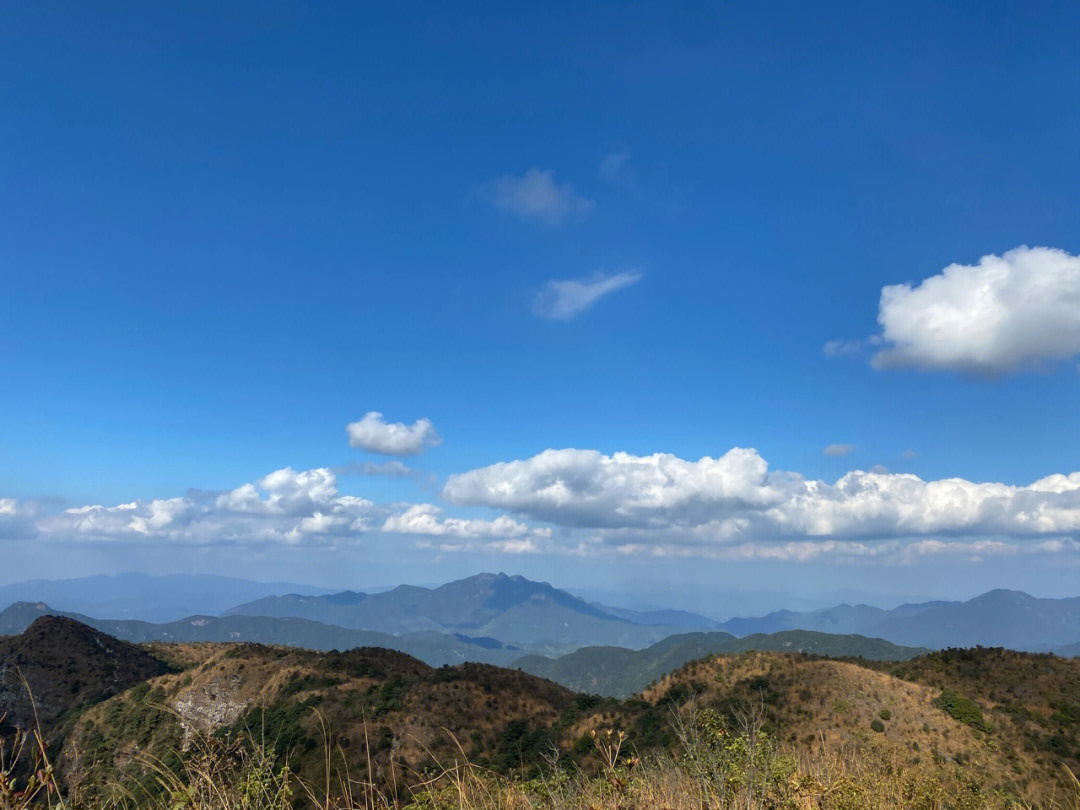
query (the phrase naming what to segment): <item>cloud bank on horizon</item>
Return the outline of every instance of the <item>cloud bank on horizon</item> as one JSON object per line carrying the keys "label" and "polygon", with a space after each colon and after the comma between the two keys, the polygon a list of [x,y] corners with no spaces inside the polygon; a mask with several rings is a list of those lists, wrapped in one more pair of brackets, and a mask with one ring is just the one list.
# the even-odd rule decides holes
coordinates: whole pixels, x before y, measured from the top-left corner
{"label": "cloud bank on horizon", "polygon": [[830,484],[789,471],[771,471],[756,449],[734,448],[721,456],[689,461],[664,452],[645,456],[574,449],[548,450],[530,458],[498,463],[448,476],[440,498],[450,506],[498,511],[496,518],[447,516],[444,507],[429,503],[381,503],[340,492],[335,473],[327,467],[298,472],[288,467],[225,492],[194,492],[175,498],[60,509],[49,503],[0,499],[0,538],[13,542],[33,539],[72,542],[152,542],[231,545],[274,544],[331,548],[360,541],[371,532],[414,538],[418,547],[449,551],[573,554],[598,557],[606,554],[809,560],[824,556],[909,559],[914,555],[953,553],[968,555],[1079,552],[1080,544],[1073,537],[1080,529],[1080,472],[1051,475],[1023,487],[953,478],[927,482],[912,474],[854,470]]}

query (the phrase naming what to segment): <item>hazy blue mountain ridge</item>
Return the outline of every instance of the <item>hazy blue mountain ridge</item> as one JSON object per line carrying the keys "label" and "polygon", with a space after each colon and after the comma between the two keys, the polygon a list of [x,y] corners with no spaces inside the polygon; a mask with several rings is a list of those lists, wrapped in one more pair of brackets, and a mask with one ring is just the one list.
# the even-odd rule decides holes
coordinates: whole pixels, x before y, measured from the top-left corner
{"label": "hazy blue mountain ridge", "polygon": [[270,597],[234,607],[224,615],[296,617],[352,628],[394,633],[431,630],[497,638],[507,643],[528,646],[552,652],[565,652],[581,646],[607,641],[630,647],[642,647],[666,637],[678,628],[642,624],[613,614],[553,586],[503,574],[482,574],[434,588],[402,586],[380,594],[345,593],[315,597],[290,594]]}
{"label": "hazy blue mountain ridge", "polygon": [[465,661],[505,665],[521,656],[523,650],[489,638],[474,639],[464,635],[450,636],[429,631],[397,636],[380,632],[349,629],[291,617],[231,616],[194,616],[168,623],[153,623],[134,620],[101,619],[55,610],[43,603],[15,603],[0,613],[0,635],[17,635],[42,616],[53,615],[69,618],[120,639],[131,642],[246,642],[297,647],[316,650],[344,650],[359,647],[380,647],[407,653],[433,666],[461,663]]}

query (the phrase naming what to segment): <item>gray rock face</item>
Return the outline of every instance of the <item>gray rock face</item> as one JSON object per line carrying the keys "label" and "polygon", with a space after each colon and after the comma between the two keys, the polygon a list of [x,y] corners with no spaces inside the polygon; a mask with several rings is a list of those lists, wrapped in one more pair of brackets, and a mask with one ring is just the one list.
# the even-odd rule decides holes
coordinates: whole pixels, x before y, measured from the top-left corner
{"label": "gray rock face", "polygon": [[211,734],[221,728],[235,723],[249,704],[248,700],[239,699],[239,694],[242,681],[239,675],[235,674],[202,686],[193,687],[176,698],[172,706],[179,716],[181,725],[184,731],[183,748],[187,749],[196,736]]}

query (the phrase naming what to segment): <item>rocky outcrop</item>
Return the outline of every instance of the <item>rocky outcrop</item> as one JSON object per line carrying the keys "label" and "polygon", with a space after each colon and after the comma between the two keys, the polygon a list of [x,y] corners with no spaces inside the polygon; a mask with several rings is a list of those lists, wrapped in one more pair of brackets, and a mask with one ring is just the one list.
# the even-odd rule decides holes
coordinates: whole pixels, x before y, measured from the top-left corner
{"label": "rocky outcrop", "polygon": [[249,704],[248,700],[241,698],[242,678],[236,673],[210,681],[206,684],[193,686],[178,696],[173,703],[173,707],[177,713],[184,731],[183,748],[187,748],[196,736],[211,734],[220,728],[231,725],[236,722]]}

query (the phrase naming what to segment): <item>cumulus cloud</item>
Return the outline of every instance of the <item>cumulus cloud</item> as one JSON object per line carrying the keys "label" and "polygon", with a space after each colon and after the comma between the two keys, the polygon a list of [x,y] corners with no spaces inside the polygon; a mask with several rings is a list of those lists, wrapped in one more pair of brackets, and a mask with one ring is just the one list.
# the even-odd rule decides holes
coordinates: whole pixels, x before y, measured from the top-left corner
{"label": "cumulus cloud", "polygon": [[598,273],[586,279],[551,280],[533,298],[533,312],[541,317],[562,320],[568,320],[582,313],[591,307],[602,297],[618,290],[636,284],[642,277],[641,273],[632,271],[608,275]]}
{"label": "cumulus cloud", "polygon": [[130,540],[156,539],[174,542],[203,543],[240,543],[279,542],[294,544],[360,535],[370,530],[374,521],[381,518],[381,509],[369,500],[339,493],[333,472],[325,468],[298,472],[285,467],[255,482],[219,493],[196,493],[168,499],[138,500],[113,506],[91,505],[70,508],[40,518],[35,525],[38,535],[63,539]]}
{"label": "cumulus cloud", "polygon": [[[953,264],[913,287],[910,283],[884,287],[881,296],[878,320],[883,330],[878,339],[883,346],[870,361],[875,368],[915,367],[920,369],[999,374],[1036,367],[1047,362],[1064,360],[1080,354],[1080,258],[1057,248],[1020,246],[999,256],[984,255],[976,265]],[[843,353],[845,343],[826,344],[826,353]]]}
{"label": "cumulus cloud", "polygon": [[666,453],[642,457],[624,453],[606,455],[590,450],[549,450],[529,459],[500,463],[449,477],[442,497],[455,504],[492,507],[557,525],[603,529],[613,538],[700,544],[807,538],[882,540],[933,535],[1031,538],[1080,532],[1080,472],[1050,476],[1026,486],[973,482],[958,478],[924,481],[915,475],[873,471],[851,471],[832,484],[790,472],[770,472],[764,459],[753,449],[736,448],[720,457],[688,461]]}
{"label": "cumulus cloud", "polygon": [[19,539],[33,536],[35,532],[35,520],[42,506],[36,501],[20,501],[10,498],[0,498],[0,540],[11,539]]}
{"label": "cumulus cloud", "polygon": [[442,441],[431,421],[425,418],[417,420],[410,426],[403,423],[387,423],[380,412],[370,411],[360,420],[347,425],[346,429],[350,446],[383,455],[409,456],[421,454],[429,447],[438,446]]}
{"label": "cumulus cloud", "polygon": [[39,503],[0,499],[0,540],[28,537],[74,541],[165,542],[199,544],[277,544],[335,546],[374,531],[491,543],[516,543],[519,548],[545,540],[552,533],[546,528],[533,528],[505,515],[489,520],[444,517],[441,508],[430,504],[381,504],[340,492],[333,471],[327,468],[298,471],[284,467],[254,482],[221,492],[195,492],[169,499],[139,500],[111,506],[93,505],[47,510]]}
{"label": "cumulus cloud", "polygon": [[568,218],[587,215],[596,207],[594,202],[578,195],[569,184],[555,183],[553,170],[542,171],[537,168],[531,168],[521,177],[506,175],[495,180],[490,187],[491,199],[497,209],[514,214],[520,218],[540,221],[550,225],[558,225]]}
{"label": "cumulus cloud", "polygon": [[531,540],[550,537],[550,529],[534,529],[505,515],[492,520],[451,518],[443,516],[443,510],[431,504],[415,504],[400,514],[389,516],[381,529],[386,532],[437,537],[447,537],[465,540],[490,539],[509,540]]}
{"label": "cumulus cloud", "polygon": [[63,508],[57,501],[22,501],[0,497],[0,541],[27,538],[64,541],[237,545],[268,544],[331,548],[359,541],[366,533],[407,537],[420,546],[439,550],[607,556],[711,557],[720,559],[837,560],[867,559],[901,563],[944,553],[977,560],[991,555],[1080,553],[1080,472],[1051,475],[1024,486],[952,478],[930,481],[881,469],[851,471],[832,483],[770,468],[754,449],[735,448],[720,456],[689,460],[662,453],[645,456],[574,449],[548,450],[531,458],[504,462],[450,476],[442,490],[444,500],[457,506],[496,509],[500,514],[491,518],[449,516],[435,503],[379,503],[340,492],[334,470],[283,468],[253,482],[219,492],[192,491],[181,497]]}
{"label": "cumulus cloud", "polygon": [[823,455],[831,457],[840,457],[848,455],[854,449],[852,444],[838,444],[834,443],[826,446],[823,450]]}

